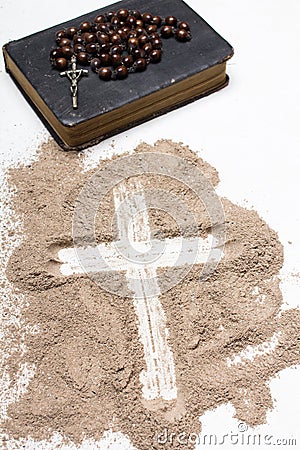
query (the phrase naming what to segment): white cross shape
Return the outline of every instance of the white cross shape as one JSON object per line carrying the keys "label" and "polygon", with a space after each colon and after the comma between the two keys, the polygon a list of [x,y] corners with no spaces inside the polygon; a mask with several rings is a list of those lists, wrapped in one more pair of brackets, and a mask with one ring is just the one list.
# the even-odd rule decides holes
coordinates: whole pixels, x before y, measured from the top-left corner
{"label": "white cross shape", "polygon": [[[95,247],[86,247],[80,251],[81,263],[78,259],[75,247],[60,250],[58,255],[62,264],[60,268],[62,274],[66,276],[89,272],[125,271],[128,287],[133,293],[134,306],[138,321],[139,337],[143,345],[146,364],[146,370],[142,371],[140,378],[143,387],[141,392],[146,400],[153,400],[159,398],[166,400],[172,400],[177,398],[177,392],[174,359],[172,351],[168,343],[169,330],[166,325],[166,317],[159,298],[161,293],[157,280],[157,269],[191,264],[191,254],[196,255],[193,259],[192,264],[206,263],[212,246],[212,235],[204,239],[198,237],[192,238],[168,238],[163,241],[165,251],[161,252],[162,241],[151,239],[151,233],[144,192],[140,182],[127,180],[114,187],[114,201],[117,218],[119,237],[119,241],[110,243],[102,243],[97,246],[98,251],[102,258],[96,258]],[[136,258],[137,250],[139,258]]]}

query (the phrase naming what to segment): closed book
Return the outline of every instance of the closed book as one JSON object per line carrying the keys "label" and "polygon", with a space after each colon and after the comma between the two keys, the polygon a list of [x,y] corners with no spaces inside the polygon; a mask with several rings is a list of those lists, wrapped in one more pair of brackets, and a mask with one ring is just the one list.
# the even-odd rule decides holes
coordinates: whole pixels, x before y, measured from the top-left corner
{"label": "closed book", "polygon": [[[225,86],[228,82],[226,71],[226,61],[234,54],[231,45],[225,40],[194,11],[181,0],[124,0],[18,40],[10,42],[2,47],[7,71],[59,144],[65,149],[81,149],[94,144],[108,137],[209,94]],[[99,78],[98,74],[92,71],[90,66],[83,67],[77,62],[77,69],[84,69],[88,72],[78,80],[76,97],[78,101],[78,108],[74,108],[70,92],[71,80],[62,76],[50,63],[49,56],[51,49],[57,46],[55,39],[56,32],[72,26],[78,27],[84,21],[93,21],[96,16],[121,9],[136,10],[165,18],[171,15],[190,24],[191,39],[186,42],[181,42],[174,38],[162,39],[163,48],[161,61],[155,64],[148,64],[145,71],[131,73],[124,79],[105,81]]]}

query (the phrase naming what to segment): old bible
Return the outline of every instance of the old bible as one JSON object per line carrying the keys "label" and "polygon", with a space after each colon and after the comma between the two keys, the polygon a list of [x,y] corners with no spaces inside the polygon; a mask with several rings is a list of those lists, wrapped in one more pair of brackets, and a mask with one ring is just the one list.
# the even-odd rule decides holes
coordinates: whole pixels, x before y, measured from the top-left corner
{"label": "old bible", "polygon": [[[231,45],[224,39],[182,0],[125,0],[97,10],[21,39],[10,42],[2,47],[7,71],[59,144],[65,149],[81,149],[94,144],[108,137],[209,94],[225,86],[228,82],[226,71],[226,61],[234,54]],[[116,49],[112,49],[113,43],[106,42],[102,32],[106,32],[108,16],[112,17],[121,9],[130,12],[140,11],[142,15],[136,26],[133,18],[129,28],[125,17],[124,22],[117,17],[107,32],[108,37],[118,30],[119,21],[128,27],[124,30],[132,38],[125,38],[120,31],[122,49],[139,39],[145,29],[146,37],[139,40],[138,49],[129,48],[134,58],[136,53],[141,61],[146,57],[144,49],[149,37],[149,46],[160,50],[150,54],[158,60],[143,67],[143,62],[135,60],[136,71],[129,67],[130,63],[124,68],[128,60],[121,55],[112,58],[122,61],[116,70],[107,68],[93,71],[89,63],[94,57],[93,52],[99,52],[99,46],[105,48],[110,58]],[[82,22],[94,23],[95,17],[100,17],[97,32],[97,26],[90,30],[92,36],[88,37],[83,27],[79,33],[84,39],[78,38],[78,44],[82,42],[83,48],[76,47],[84,53],[90,49],[89,60],[85,60],[85,55],[72,59],[68,58],[68,66],[61,74],[49,61],[50,50],[57,46],[54,39],[58,30],[79,29]],[[173,20],[186,22],[181,27],[190,29],[190,39],[184,39],[184,30],[178,36],[162,39],[162,48],[159,47],[160,36],[155,21],[151,21],[153,16],[161,18],[172,35],[172,27],[168,27],[164,21],[170,14]],[[111,79],[111,70],[116,74],[115,79]],[[143,29],[136,32],[138,26]],[[114,65],[111,61],[105,65]],[[88,46],[89,38],[92,45]],[[104,80],[108,74],[108,81]]]}

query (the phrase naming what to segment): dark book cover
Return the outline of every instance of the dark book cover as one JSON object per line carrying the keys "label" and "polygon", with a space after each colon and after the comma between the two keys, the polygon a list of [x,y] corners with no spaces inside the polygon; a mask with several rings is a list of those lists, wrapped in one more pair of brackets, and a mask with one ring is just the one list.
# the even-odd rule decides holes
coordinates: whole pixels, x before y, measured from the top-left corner
{"label": "dark book cover", "polygon": [[[233,55],[233,48],[197,14],[181,0],[125,0],[81,16],[19,40],[11,42],[5,45],[5,50],[36,92],[62,125],[68,127],[74,127],[94,117],[103,115],[170,86],[209,68],[225,61]],[[149,64],[144,72],[131,73],[126,79],[106,82],[100,79],[88,66],[89,76],[81,78],[78,85],[78,109],[73,109],[70,92],[70,82],[65,78],[59,76],[59,72],[50,66],[49,56],[50,50],[55,47],[55,32],[73,25],[78,26],[84,20],[92,21],[96,15],[118,10],[119,8],[134,9],[163,17],[173,15],[181,20],[189,22],[191,28],[192,38],[189,42],[182,43],[174,39],[163,39],[163,57],[161,62],[157,64]],[[129,121],[128,127],[134,125]],[[187,101],[195,100],[192,98]]]}

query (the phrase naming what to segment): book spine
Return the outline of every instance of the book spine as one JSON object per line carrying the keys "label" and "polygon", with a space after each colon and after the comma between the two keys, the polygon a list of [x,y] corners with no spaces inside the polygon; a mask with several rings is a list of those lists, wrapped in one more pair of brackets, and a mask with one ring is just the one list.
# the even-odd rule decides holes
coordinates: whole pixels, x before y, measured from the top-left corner
{"label": "book spine", "polygon": [[4,59],[5,69],[7,73],[11,73],[10,72],[8,64],[8,54],[6,48],[8,45],[9,44],[4,44],[2,48],[3,57]]}

